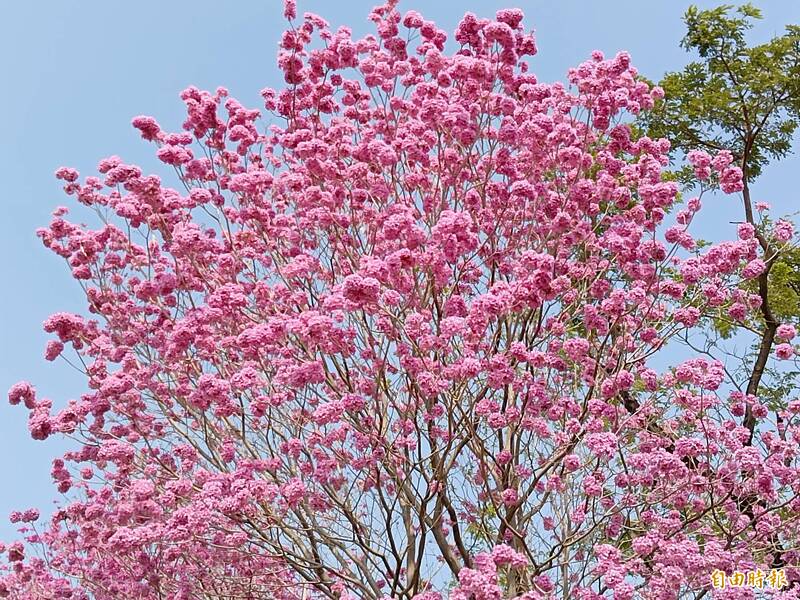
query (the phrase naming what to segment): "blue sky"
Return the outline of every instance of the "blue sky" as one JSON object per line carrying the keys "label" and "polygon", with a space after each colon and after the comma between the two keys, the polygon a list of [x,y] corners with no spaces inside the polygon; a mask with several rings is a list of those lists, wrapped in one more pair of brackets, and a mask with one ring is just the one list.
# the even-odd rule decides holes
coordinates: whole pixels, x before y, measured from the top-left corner
{"label": "blue sky", "polygon": [[[91,0],[33,0],[4,4],[0,16],[0,71],[5,91],[0,96],[0,177],[5,215],[0,243],[0,273],[6,292],[0,295],[0,392],[22,379],[34,382],[40,396],[52,398],[57,405],[85,391],[82,377],[63,361],[48,364],[42,356],[47,338],[40,325],[53,311],[82,311],[82,292],[62,262],[43,248],[33,232],[48,223],[52,209],[61,204],[72,206],[51,174],[58,166],[67,165],[91,175],[98,160],[116,153],[128,162],[166,174],[152,159],[152,149],[129,124],[135,114],[154,115],[166,129],[178,130],[183,117],[178,93],[190,84],[210,90],[222,85],[247,106],[260,107],[259,89],[281,85],[275,62],[277,41],[283,26],[280,0],[242,0],[222,3],[209,0],[140,0],[128,3]],[[690,3],[679,0],[558,0],[440,0],[436,1],[404,0],[400,10],[415,9],[450,32],[466,10],[491,17],[497,9],[514,6],[524,9],[528,26],[536,29],[539,53],[532,61],[532,69],[542,81],[562,80],[568,68],[581,62],[596,48],[609,55],[626,48],[641,72],[652,79],[683,66],[689,57],[677,46],[683,34],[682,13]],[[9,539],[15,530],[5,519],[11,510],[37,506],[46,512],[58,495],[50,483],[50,462],[66,445],[58,440],[34,441],[28,437],[25,410],[0,401],[0,539]],[[800,159],[793,157],[768,168],[753,190],[755,199],[771,202],[777,214],[797,210],[795,188]],[[314,11],[335,25],[348,24],[359,35],[371,29],[366,17],[374,0],[321,1],[299,0],[299,12]],[[756,42],[780,33],[786,23],[800,23],[800,1],[764,0],[756,3],[766,15],[751,38]],[[734,198],[711,200],[701,223],[703,237],[733,236],[739,211]],[[695,3],[706,8],[719,3],[703,1]]]}

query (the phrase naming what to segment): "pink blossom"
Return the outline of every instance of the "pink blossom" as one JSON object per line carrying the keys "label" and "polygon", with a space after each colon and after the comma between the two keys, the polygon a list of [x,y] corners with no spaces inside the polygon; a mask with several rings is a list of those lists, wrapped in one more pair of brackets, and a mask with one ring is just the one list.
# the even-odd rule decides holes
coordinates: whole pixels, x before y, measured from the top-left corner
{"label": "pink blossom", "polygon": [[692,166],[694,167],[696,177],[701,180],[705,180],[709,178],[711,174],[711,170],[710,168],[712,161],[711,157],[707,152],[696,150],[692,150],[687,154],[687,158]]}
{"label": "pink blossom", "polygon": [[296,507],[304,498],[307,492],[305,484],[298,478],[294,478],[282,486],[282,494],[287,503],[291,507]]}
{"label": "pink blossom", "polygon": [[345,278],[343,289],[343,293],[344,297],[358,306],[362,307],[377,302],[380,290],[380,283],[375,279],[371,277],[362,277],[358,275],[350,275]]}
{"label": "pink blossom", "polygon": [[733,161],[733,157],[730,151],[726,150],[722,150],[717,153],[711,162],[713,167],[717,171],[721,171],[730,165]]}
{"label": "pink blossom", "polygon": [[284,0],[284,17],[288,20],[292,20],[296,19],[297,15],[296,0]]}
{"label": "pink blossom", "polygon": [[16,405],[22,401],[27,409],[34,409],[36,405],[36,397],[35,388],[30,383],[22,381],[15,384],[9,389],[8,394],[9,404]]}
{"label": "pink blossom", "polygon": [[404,16],[402,21],[404,26],[411,29],[417,29],[422,27],[423,23],[423,17],[416,11],[412,10],[407,12]]}
{"label": "pink blossom", "polygon": [[728,308],[727,312],[730,317],[735,320],[739,321],[743,321],[746,317],[749,312],[747,305],[739,302],[733,304]]}
{"label": "pink blossom", "polygon": [[774,226],[773,233],[776,239],[782,242],[788,242],[794,235],[794,228],[793,224],[785,220],[778,220]]}
{"label": "pink blossom", "polygon": [[518,500],[518,495],[517,490],[510,488],[503,490],[501,495],[503,503],[507,506],[513,506]]}
{"label": "pink blossom", "polygon": [[617,450],[617,437],[613,432],[591,433],[586,439],[587,446],[591,449],[593,453],[602,458],[610,458]]}
{"label": "pink blossom", "polygon": [[322,425],[338,421],[343,412],[344,407],[343,402],[329,402],[322,405],[317,408],[314,413],[314,420],[318,425]]}
{"label": "pink blossom", "polygon": [[55,175],[57,179],[60,179],[70,183],[77,181],[79,175],[78,171],[72,168],[66,167],[61,167],[56,170]]}
{"label": "pink blossom", "polygon": [[60,341],[54,340],[50,340],[47,344],[45,353],[45,357],[48,361],[52,361],[60,355],[64,348],[64,345]]}
{"label": "pink blossom", "polygon": [[522,554],[505,544],[499,544],[493,548],[491,553],[493,561],[497,566],[510,565],[516,568],[525,568],[529,563],[528,559]]}
{"label": "pink blossom", "polygon": [[601,496],[603,491],[602,484],[598,481],[596,477],[592,475],[588,475],[583,479],[582,484],[582,489],[588,496],[593,497],[597,497]]}
{"label": "pink blossom", "polygon": [[189,162],[193,157],[191,152],[181,146],[171,145],[164,145],[157,152],[158,158],[163,162],[170,165],[177,166],[183,165]]}
{"label": "pink blossom", "polygon": [[794,349],[792,345],[787,343],[778,344],[775,348],[775,353],[778,358],[782,360],[787,360],[793,357],[795,353]]}
{"label": "pink blossom", "polygon": [[142,138],[148,141],[153,141],[159,138],[161,132],[161,128],[153,117],[147,116],[137,116],[132,121],[132,125],[141,132]]}
{"label": "pink blossom", "polygon": [[737,226],[738,235],[740,239],[745,240],[753,239],[755,232],[754,226],[749,223],[742,223]]}
{"label": "pink blossom", "polygon": [[738,167],[726,167],[720,174],[720,186],[723,192],[729,194],[742,191],[744,185],[743,180],[743,175],[742,170]]}
{"label": "pink blossom", "polygon": [[763,260],[759,259],[754,259],[748,263],[745,267],[742,272],[743,277],[748,278],[756,278],[766,269],[766,265]]}

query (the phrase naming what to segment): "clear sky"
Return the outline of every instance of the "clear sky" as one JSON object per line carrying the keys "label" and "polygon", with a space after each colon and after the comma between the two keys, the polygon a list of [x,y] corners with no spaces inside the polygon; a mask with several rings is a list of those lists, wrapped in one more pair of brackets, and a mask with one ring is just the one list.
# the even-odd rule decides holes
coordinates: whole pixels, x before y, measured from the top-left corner
{"label": "clear sky", "polygon": [[[0,239],[0,276],[5,292],[0,293],[0,394],[21,379],[32,381],[41,396],[54,399],[56,405],[85,391],[82,377],[63,361],[48,364],[42,356],[47,338],[40,325],[50,314],[61,310],[82,312],[81,288],[70,278],[67,266],[41,246],[33,231],[49,222],[51,211],[60,204],[73,206],[51,174],[61,164],[91,175],[98,160],[116,153],[129,163],[166,174],[152,159],[152,149],[129,124],[137,114],[153,115],[167,130],[179,130],[183,106],[177,94],[190,84],[210,90],[222,85],[248,107],[260,107],[259,89],[281,84],[275,63],[278,38],[283,26],[280,0],[138,0],[134,3],[93,0],[30,0],[0,5],[0,75],[4,90],[0,96],[0,176],[4,214]],[[594,48],[609,54],[628,49],[641,73],[657,81],[665,71],[679,69],[689,58],[678,45],[684,31],[681,16],[690,2],[683,0],[403,0],[401,10],[415,9],[450,32],[465,11],[491,17],[497,9],[514,6],[524,9],[528,26],[536,29],[539,53],[532,61],[532,69],[542,81],[562,80],[568,68],[586,59]],[[0,402],[0,539],[8,539],[15,529],[6,520],[11,510],[37,506],[46,513],[58,494],[50,482],[50,462],[66,445],[58,440],[32,441],[27,434],[27,410]],[[755,199],[771,202],[777,214],[797,210],[797,175],[800,159],[792,157],[768,169],[754,188]],[[334,25],[348,24],[358,35],[372,30],[366,18],[374,0],[298,0],[298,12],[315,11]],[[800,23],[800,3],[793,0],[759,0],[766,17],[752,35],[756,42],[780,33],[786,23]],[[733,234],[738,208],[730,197],[707,209],[702,225],[706,238]],[[702,8],[719,4],[701,1]]]}

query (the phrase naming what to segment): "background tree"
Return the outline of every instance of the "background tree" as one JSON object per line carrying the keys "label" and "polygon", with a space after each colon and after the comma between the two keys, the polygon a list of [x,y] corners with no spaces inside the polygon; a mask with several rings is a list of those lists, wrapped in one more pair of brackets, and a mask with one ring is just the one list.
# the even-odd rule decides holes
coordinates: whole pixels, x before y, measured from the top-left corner
{"label": "background tree", "polygon": [[[668,73],[659,84],[665,90],[665,98],[644,118],[650,136],[669,138],[674,155],[685,156],[696,150],[714,151],[730,150],[745,176],[742,194],[744,222],[753,227],[766,268],[749,288],[757,291],[761,298],[760,319],[746,323],[758,333],[758,350],[746,356],[747,382],[745,390],[748,395],[770,397],[776,410],[785,408],[785,393],[794,387],[791,379],[799,373],[793,371],[788,378],[775,370],[767,386],[762,383],[780,322],[800,320],[800,252],[786,242],[791,241],[791,225],[782,221],[776,229],[773,220],[759,216],[751,198],[750,187],[771,159],[779,160],[789,153],[800,115],[800,27],[787,24],[785,33],[759,45],[748,45],[745,35],[762,13],[753,5],[745,4],[737,8],[727,5],[708,10],[692,7],[684,14],[687,31],[681,46],[699,56],[680,72]],[[691,167],[687,166],[679,174],[683,182],[698,182]],[[733,331],[730,319],[719,319],[716,325],[727,336]],[[752,435],[756,423],[749,408],[744,422]]]}
{"label": "background tree", "polygon": [[[703,331],[702,315],[722,308],[745,319],[761,299],[741,286],[765,270],[754,235],[697,249],[689,228],[701,201],[689,200],[666,232],[661,226],[678,197],[678,185],[665,177],[668,143],[631,134],[631,118],[651,108],[662,92],[641,81],[625,52],[607,60],[599,51],[568,74],[569,85],[541,83],[525,62],[537,49],[517,10],[501,10],[490,20],[467,14],[455,29],[455,52],[445,51],[446,33],[414,11],[401,15],[392,1],[372,11],[376,34],[357,39],[310,13],[299,19],[290,0],[278,60],[287,86],[262,92],[269,123],[221,90],[184,90],[187,117],[180,132],[167,132],[150,116],[132,122],[175,174],[175,187],[116,156],[100,161],[97,176],[58,169],[66,193],[99,217],[95,227],[71,221],[62,207],[40,235],[45,246],[62,257],[86,291],[87,315],[59,313],[46,320],[49,359],[70,355],[86,375],[88,392],[57,411],[25,381],[11,388],[8,399],[29,409],[31,436],[70,435],[78,447],[54,462],[52,475],[66,500],[45,524],[33,508],[16,514],[25,538],[8,545],[0,595],[13,598],[123,599],[306,598],[498,599],[700,598],[709,592],[712,572],[797,562],[800,533],[799,403],[789,405],[783,440],[771,435],[765,421],[753,446],[737,420],[745,397],[726,388],[724,364],[707,356],[663,354],[669,340]],[[717,180],[730,193],[743,189],[742,170],[725,151],[693,155],[700,178]],[[785,326],[775,334],[790,341],[795,331]],[[788,342],[779,346],[778,358],[794,351]]]}
{"label": "background tree", "polygon": [[[745,35],[762,13],[752,4],[736,7],[725,5],[705,11],[692,6],[685,14],[687,32],[681,45],[699,57],[679,72],[668,73],[660,82],[666,97],[643,119],[650,135],[669,138],[674,158],[690,160],[677,176],[689,186],[714,187],[720,183],[696,177],[704,171],[697,158],[699,151],[717,152],[723,149],[730,150],[743,173],[742,205],[743,221],[739,228],[740,236],[753,236],[759,241],[760,255],[765,267],[756,280],[744,283],[741,289],[757,293],[760,298],[760,311],[751,318],[745,318],[717,309],[708,314],[712,327],[723,339],[707,335],[704,351],[718,355],[737,356],[741,366],[730,376],[731,384],[746,395],[743,424],[748,430],[748,445],[754,442],[758,422],[753,407],[762,403],[774,412],[777,435],[785,440],[786,405],[796,392],[800,371],[796,367],[771,367],[769,357],[779,340],[779,327],[800,322],[800,252],[794,244],[793,226],[790,220],[772,220],[763,207],[754,206],[751,196],[751,184],[759,177],[770,160],[779,160],[789,153],[800,115],[800,27],[787,25],[785,33],[759,45],[748,45]],[[740,353],[728,349],[725,340],[744,337],[754,339],[752,351]],[[773,564],[778,567],[785,563],[781,546],[775,539]],[[741,497],[736,501],[751,516],[753,498]]]}

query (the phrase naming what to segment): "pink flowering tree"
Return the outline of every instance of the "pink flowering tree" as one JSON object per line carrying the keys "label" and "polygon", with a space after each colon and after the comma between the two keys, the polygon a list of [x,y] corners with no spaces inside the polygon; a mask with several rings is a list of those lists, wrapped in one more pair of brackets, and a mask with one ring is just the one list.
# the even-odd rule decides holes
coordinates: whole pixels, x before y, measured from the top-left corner
{"label": "pink flowering tree", "polygon": [[[698,249],[690,231],[699,197],[671,215],[679,187],[664,175],[669,143],[631,134],[631,117],[651,108],[662,91],[641,82],[626,53],[607,60],[598,52],[568,74],[569,85],[540,83],[527,66],[537,47],[518,10],[501,10],[493,20],[466,14],[446,49],[447,34],[413,11],[402,16],[393,0],[370,13],[377,33],[357,40],[312,14],[298,18],[290,1],[278,61],[287,85],[262,91],[268,122],[221,90],[184,90],[187,118],[180,133],[164,131],[151,116],[132,121],[169,171],[172,183],[113,156],[100,162],[97,177],[59,169],[66,193],[99,216],[96,229],[70,221],[61,207],[40,235],[46,247],[63,257],[86,292],[86,314],[55,314],[45,322],[48,360],[67,354],[85,371],[88,392],[57,410],[28,383],[14,385],[8,399],[29,409],[32,437],[69,436],[74,448],[53,464],[52,476],[65,501],[43,521],[33,508],[16,514],[24,539],[6,545],[0,596],[11,598],[126,599],[549,599],[750,597],[745,590],[712,591],[710,573],[797,564],[800,533],[799,402],[788,406],[781,430],[757,403],[752,444],[719,359],[700,353],[665,351],[671,341],[704,331],[708,314],[723,308],[756,312],[760,298],[742,286],[764,268],[752,235]],[[730,193],[742,190],[742,174],[725,153],[692,159]]]}

